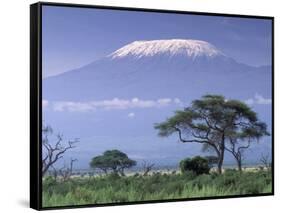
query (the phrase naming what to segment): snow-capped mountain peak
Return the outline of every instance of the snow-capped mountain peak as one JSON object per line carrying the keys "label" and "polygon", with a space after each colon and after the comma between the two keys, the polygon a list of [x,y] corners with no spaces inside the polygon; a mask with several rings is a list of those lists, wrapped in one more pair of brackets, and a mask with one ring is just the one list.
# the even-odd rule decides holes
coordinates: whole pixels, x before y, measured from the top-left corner
{"label": "snow-capped mountain peak", "polygon": [[168,40],[160,40],[140,41],[136,41],[128,44],[107,56],[113,59],[121,58],[131,56],[138,58],[153,56],[163,54],[170,56],[182,55],[193,59],[200,56],[213,57],[221,55],[225,55],[213,45],[207,42],[199,40],[194,40],[188,39],[190,40],[178,39],[172,39]]}

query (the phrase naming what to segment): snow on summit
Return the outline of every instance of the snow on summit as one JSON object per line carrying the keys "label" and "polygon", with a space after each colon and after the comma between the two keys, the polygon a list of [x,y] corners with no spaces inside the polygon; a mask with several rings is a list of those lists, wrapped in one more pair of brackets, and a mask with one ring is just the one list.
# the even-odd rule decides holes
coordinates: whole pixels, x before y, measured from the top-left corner
{"label": "snow on summit", "polygon": [[198,40],[171,39],[169,40],[162,40],[140,41],[136,41],[129,44],[117,50],[108,56],[114,59],[117,58],[122,58],[127,56],[131,56],[139,58],[156,55],[163,54],[171,56],[181,55],[185,55],[188,57],[195,58],[199,56],[213,57],[223,55],[223,53],[210,43],[204,41]]}

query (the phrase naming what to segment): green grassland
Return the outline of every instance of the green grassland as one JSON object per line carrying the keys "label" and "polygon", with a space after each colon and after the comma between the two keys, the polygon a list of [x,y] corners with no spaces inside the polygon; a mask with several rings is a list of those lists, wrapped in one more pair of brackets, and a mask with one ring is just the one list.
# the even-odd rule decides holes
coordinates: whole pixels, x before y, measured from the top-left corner
{"label": "green grassland", "polygon": [[234,170],[227,170],[221,175],[216,173],[197,175],[193,173],[181,174],[164,174],[159,172],[146,176],[138,174],[131,176],[119,176],[115,174],[111,174],[103,176],[87,177],[73,177],[66,181],[56,180],[50,176],[43,179],[43,206],[45,207],[73,205],[94,204],[128,202],[169,199],[192,198],[218,196],[256,194],[271,193],[272,187],[272,179],[270,171],[239,172]]}

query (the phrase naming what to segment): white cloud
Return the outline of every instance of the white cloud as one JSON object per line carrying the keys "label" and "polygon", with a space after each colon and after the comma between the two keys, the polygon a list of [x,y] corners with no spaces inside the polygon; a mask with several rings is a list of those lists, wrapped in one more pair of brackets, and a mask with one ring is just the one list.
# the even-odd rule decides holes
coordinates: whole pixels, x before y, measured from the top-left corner
{"label": "white cloud", "polygon": [[128,114],[129,119],[130,118],[134,118],[135,117],[135,113],[132,112]]}
{"label": "white cloud", "polygon": [[158,98],[157,103],[164,106],[164,105],[168,105],[173,101],[169,98],[162,98],[164,99],[159,99]]}
{"label": "white cloud", "polygon": [[169,98],[164,98],[153,100],[144,100],[134,97],[136,98],[128,99],[124,99],[114,98],[110,100],[93,101],[83,102],[74,102],[66,101],[54,102],[52,106],[53,106],[53,110],[58,111],[93,111],[99,109],[107,110],[118,109],[122,109],[143,108],[157,108],[169,106],[173,104],[179,104],[182,102],[177,98],[173,100]]}
{"label": "white cloud", "polygon": [[248,99],[244,102],[250,105],[258,104],[261,105],[267,105],[272,103],[272,101],[269,97],[268,99],[263,97],[263,96],[259,94],[255,94],[254,98],[252,98]]}
{"label": "white cloud", "polygon": [[92,111],[96,109],[91,106],[91,105],[85,102],[86,103],[80,102],[55,102],[53,105],[53,110],[56,111],[69,111],[73,112],[78,111]]}

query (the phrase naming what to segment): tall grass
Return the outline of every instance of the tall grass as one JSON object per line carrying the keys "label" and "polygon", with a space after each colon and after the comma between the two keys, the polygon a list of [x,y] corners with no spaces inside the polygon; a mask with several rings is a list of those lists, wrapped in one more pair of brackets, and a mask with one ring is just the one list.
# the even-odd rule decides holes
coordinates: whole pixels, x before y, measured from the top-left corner
{"label": "tall grass", "polygon": [[150,176],[128,176],[122,177],[115,175],[110,175],[98,177],[85,178],[73,178],[64,182],[56,181],[51,177],[45,178],[43,182],[43,206],[47,207],[56,206],[92,204],[112,203],[138,201],[142,201],[168,199],[218,196],[252,194],[267,193],[271,192],[271,187],[272,181],[270,172],[264,171],[239,173],[239,172],[230,170],[221,175],[215,174],[201,175],[197,176],[193,174],[165,174],[157,173]]}

